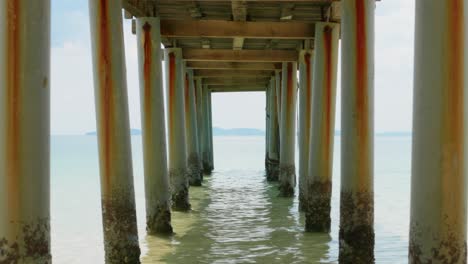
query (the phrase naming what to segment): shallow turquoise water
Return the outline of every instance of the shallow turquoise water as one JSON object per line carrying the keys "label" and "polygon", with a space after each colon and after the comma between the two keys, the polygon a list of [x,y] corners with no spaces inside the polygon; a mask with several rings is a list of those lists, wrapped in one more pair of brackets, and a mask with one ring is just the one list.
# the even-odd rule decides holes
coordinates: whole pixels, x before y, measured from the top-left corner
{"label": "shallow turquoise water", "polygon": [[[332,205],[332,230],[330,234],[309,234],[303,232],[303,215],[297,212],[297,199],[278,198],[276,186],[264,181],[264,137],[214,137],[216,172],[205,178],[204,187],[190,188],[193,211],[189,213],[173,213],[173,225],[177,235],[170,237],[150,237],[145,234],[144,194],[143,183],[141,137],[135,135],[132,139],[135,184],[142,263],[336,263],[338,255],[338,239],[339,203],[339,137],[336,137]],[[52,251],[54,263],[104,263],[100,206],[100,193],[96,138],[89,136],[57,136],[52,138]],[[410,162],[411,137],[375,137],[375,197],[376,263],[406,263],[409,215]]]}

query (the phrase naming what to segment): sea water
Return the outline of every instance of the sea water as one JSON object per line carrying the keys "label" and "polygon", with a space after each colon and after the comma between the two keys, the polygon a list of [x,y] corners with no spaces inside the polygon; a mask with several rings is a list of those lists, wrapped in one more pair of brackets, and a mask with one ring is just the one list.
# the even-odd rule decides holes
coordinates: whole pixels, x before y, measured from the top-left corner
{"label": "sea water", "polygon": [[[304,215],[298,212],[298,199],[278,197],[277,185],[266,182],[264,169],[265,147],[265,137],[214,137],[214,154],[215,170],[211,176],[206,176],[202,187],[190,187],[191,213],[173,212],[172,219],[175,235],[170,237],[147,236],[145,232],[145,203],[141,136],[132,136],[134,179],[142,263],[337,263],[338,255],[340,166],[340,136],[335,137],[333,176],[332,215],[332,228],[330,234],[312,234],[304,232]],[[99,172],[96,136],[53,136],[52,141],[52,182],[51,199],[52,251],[54,263],[104,263]],[[407,263],[410,185],[411,137],[375,137],[375,249],[376,263]]]}

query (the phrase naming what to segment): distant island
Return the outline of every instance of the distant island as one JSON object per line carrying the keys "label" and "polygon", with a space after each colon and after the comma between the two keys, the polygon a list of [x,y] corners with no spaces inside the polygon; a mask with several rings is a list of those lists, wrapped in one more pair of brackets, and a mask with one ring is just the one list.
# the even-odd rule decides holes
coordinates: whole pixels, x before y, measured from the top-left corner
{"label": "distant island", "polygon": [[[217,127],[213,127],[213,135],[216,136],[265,136],[265,131],[259,129],[249,128],[231,128],[229,129]],[[375,135],[377,137],[411,137],[413,133],[409,132],[376,132]],[[131,135],[141,135],[142,131],[139,129],[131,129]],[[87,136],[96,136],[97,134],[95,131],[86,133]],[[341,136],[341,131],[335,131],[335,136]]]}
{"label": "distant island", "polygon": [[[217,127],[213,127],[213,135],[216,136],[263,136],[265,135],[265,131],[259,129],[249,128],[236,128],[228,129]],[[131,135],[141,135],[142,131],[138,129],[131,129]],[[84,135],[91,136],[96,136],[98,132],[94,131],[93,132],[89,132]]]}

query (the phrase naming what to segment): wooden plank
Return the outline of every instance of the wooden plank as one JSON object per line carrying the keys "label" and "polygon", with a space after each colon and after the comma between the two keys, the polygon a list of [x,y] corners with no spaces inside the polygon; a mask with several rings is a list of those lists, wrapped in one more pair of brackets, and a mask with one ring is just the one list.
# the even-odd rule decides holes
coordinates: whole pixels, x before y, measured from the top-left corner
{"label": "wooden plank", "polygon": [[187,61],[228,61],[251,62],[290,62],[298,60],[298,52],[295,50],[238,50],[216,49],[217,50],[209,49],[183,49],[183,58]]}
{"label": "wooden plank", "polygon": [[[231,3],[232,13],[234,22],[235,21],[246,21],[247,17],[247,5],[246,1],[242,0],[233,0]],[[242,37],[235,37],[233,40],[233,49],[236,50],[240,50],[243,48],[244,42],[244,38]]]}
{"label": "wooden plank", "polygon": [[212,85],[208,86],[208,87],[211,92],[248,92],[265,91],[267,86],[265,85],[236,85],[228,86]]}
{"label": "wooden plank", "polygon": [[274,71],[270,70],[248,70],[226,69],[196,69],[198,70],[194,70],[194,75],[200,77],[250,77],[268,77],[273,75]]}
{"label": "wooden plank", "polygon": [[267,85],[270,80],[270,77],[249,77],[251,78],[245,77],[241,78],[237,77],[238,78],[232,77],[209,77],[207,78],[203,78],[203,84],[210,85],[258,85],[256,84],[263,85]]}
{"label": "wooden plank", "polygon": [[161,36],[181,38],[182,37],[189,37],[196,38],[200,37],[217,38],[250,38],[273,39],[313,39],[315,32],[315,23],[303,22],[261,22],[239,21],[207,20],[161,20]]}
{"label": "wooden plank", "polygon": [[270,71],[279,70],[282,68],[281,63],[261,62],[231,62],[209,61],[187,61],[186,64],[187,68],[196,69],[202,69],[225,70],[248,70],[252,71],[259,70],[272,70]]}

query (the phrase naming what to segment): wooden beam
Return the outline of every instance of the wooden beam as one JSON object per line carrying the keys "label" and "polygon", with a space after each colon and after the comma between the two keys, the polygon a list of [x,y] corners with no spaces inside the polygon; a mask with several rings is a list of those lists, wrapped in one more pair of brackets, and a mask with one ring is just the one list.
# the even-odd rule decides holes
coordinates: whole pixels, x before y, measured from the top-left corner
{"label": "wooden beam", "polygon": [[[247,17],[247,5],[246,1],[242,0],[233,0],[231,3],[232,13],[234,22],[235,21],[246,21]],[[235,37],[233,40],[233,49],[236,50],[240,50],[243,48],[244,42],[244,38],[242,37]]]}
{"label": "wooden beam", "polygon": [[267,77],[271,76],[275,72],[271,70],[248,70],[226,69],[197,69],[199,70],[194,70],[194,75],[200,77]]}
{"label": "wooden beam", "polygon": [[187,61],[228,61],[251,62],[289,62],[298,60],[298,52],[295,50],[238,50],[216,49],[183,49],[183,58]]}
{"label": "wooden beam", "polygon": [[308,22],[260,22],[238,21],[208,20],[161,20],[161,35],[168,37],[189,37],[196,38],[200,37],[215,38],[234,38],[238,37],[243,38],[272,39],[313,39],[315,32],[315,24]]}
{"label": "wooden beam", "polygon": [[212,85],[208,86],[208,87],[211,92],[250,92],[265,91],[267,86],[265,85],[238,85],[226,86]]}
{"label": "wooden beam", "polygon": [[252,77],[248,78],[248,77],[241,78],[237,77],[238,78],[232,77],[210,77],[206,78],[203,78],[203,84],[210,85],[258,85],[264,85],[266,86],[270,80],[270,77]]}
{"label": "wooden beam", "polygon": [[187,68],[196,69],[202,69],[225,70],[248,70],[252,71],[259,70],[272,70],[270,71],[279,70],[282,68],[281,63],[261,62],[231,62],[209,61],[189,61],[185,63]]}

